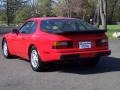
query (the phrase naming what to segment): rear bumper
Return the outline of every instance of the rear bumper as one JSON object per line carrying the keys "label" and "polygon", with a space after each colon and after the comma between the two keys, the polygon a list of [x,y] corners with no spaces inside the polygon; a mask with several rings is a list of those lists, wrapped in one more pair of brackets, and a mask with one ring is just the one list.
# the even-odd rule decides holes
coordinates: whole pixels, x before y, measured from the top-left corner
{"label": "rear bumper", "polygon": [[72,60],[76,59],[80,60],[78,59],[91,58],[105,56],[107,56],[111,54],[111,50],[100,50],[98,51],[92,51],[78,52],[64,53],[53,53],[49,55],[45,55],[47,56],[44,58],[43,57],[43,62],[55,61],[64,60]]}
{"label": "rear bumper", "polygon": [[76,54],[66,55],[62,55],[60,56],[60,60],[69,60],[80,59],[89,58],[96,57],[107,56],[111,54],[111,51],[106,51],[104,52],[96,52],[86,53]]}

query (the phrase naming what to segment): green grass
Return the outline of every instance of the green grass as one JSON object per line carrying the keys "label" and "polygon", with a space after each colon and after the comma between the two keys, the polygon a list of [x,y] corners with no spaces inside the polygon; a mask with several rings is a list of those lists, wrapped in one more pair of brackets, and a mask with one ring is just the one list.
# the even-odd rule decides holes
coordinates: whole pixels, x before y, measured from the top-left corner
{"label": "green grass", "polygon": [[120,31],[120,25],[109,25],[107,26],[108,30],[107,34],[109,38],[109,39],[113,39],[112,34],[117,31]]}
{"label": "green grass", "polygon": [[108,25],[107,28],[108,26],[108,30],[120,30],[120,25]]}

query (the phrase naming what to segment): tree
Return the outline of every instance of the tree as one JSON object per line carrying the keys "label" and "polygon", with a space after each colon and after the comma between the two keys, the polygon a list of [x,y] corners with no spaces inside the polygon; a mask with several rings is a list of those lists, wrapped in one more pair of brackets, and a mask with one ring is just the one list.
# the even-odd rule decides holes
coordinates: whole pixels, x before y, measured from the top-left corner
{"label": "tree", "polygon": [[[91,20],[89,19],[93,19],[97,25],[101,22],[104,29],[106,28],[106,17],[108,17],[107,21],[109,22],[107,23],[120,22],[120,11],[119,13],[120,7],[120,0],[0,0],[0,19],[6,21],[7,21],[8,26],[11,23],[21,22],[26,19],[29,18],[34,17],[51,16],[58,16],[71,17],[80,18],[88,22]],[[106,7],[108,8],[106,11]],[[21,20],[18,18],[22,18]],[[26,13],[27,11],[27,15]],[[100,19],[102,20],[99,20]]]}
{"label": "tree", "polygon": [[3,9],[4,9],[6,13],[7,25],[9,26],[11,22],[12,24],[14,21],[15,13],[20,7],[24,7],[22,6],[28,1],[26,0],[2,0],[3,4]]}
{"label": "tree", "polygon": [[[37,12],[40,12],[40,15],[45,16],[51,16],[52,15],[51,8],[52,4],[52,0],[37,0],[37,9],[38,7]],[[38,11],[38,9],[39,9],[39,10]]]}
{"label": "tree", "polygon": [[[120,0],[109,0],[107,2],[108,3],[108,20],[107,21],[109,23],[112,24],[113,20],[112,19],[115,18],[116,14],[120,13],[118,11],[119,11],[120,4],[119,4]],[[116,9],[118,9],[118,11]],[[116,11],[115,10],[116,10]],[[119,16],[118,17],[119,17]],[[119,18],[118,18],[119,19]],[[115,19],[114,19],[115,20]]]}
{"label": "tree", "polygon": [[55,11],[57,13],[56,17],[57,16],[61,15],[60,16],[72,17],[83,18],[84,20],[88,20],[86,19],[90,16],[89,11],[90,13],[90,8],[89,10],[90,6],[88,0],[58,0],[55,4],[57,5],[54,5],[53,12]]}
{"label": "tree", "polygon": [[100,8],[100,14],[102,25],[102,29],[107,29],[107,4],[106,0],[99,0]]}
{"label": "tree", "polygon": [[16,11],[16,16],[15,14],[14,21],[17,23],[21,23],[25,21],[25,20],[30,18],[32,14],[30,13],[32,9],[29,7],[25,7]]}

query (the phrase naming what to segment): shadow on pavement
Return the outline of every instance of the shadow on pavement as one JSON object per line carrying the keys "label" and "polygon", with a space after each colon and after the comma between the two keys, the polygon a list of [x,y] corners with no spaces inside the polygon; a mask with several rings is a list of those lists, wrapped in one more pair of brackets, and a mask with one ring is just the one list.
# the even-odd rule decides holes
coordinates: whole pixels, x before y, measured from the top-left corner
{"label": "shadow on pavement", "polygon": [[77,63],[62,64],[57,65],[59,64],[54,64],[50,65],[48,69],[43,72],[56,72],[54,71],[67,73],[80,74],[85,74],[83,75],[91,74],[95,74],[109,72],[113,72],[120,71],[120,58],[108,57],[103,57],[100,61],[98,65],[95,67],[87,67],[82,65],[81,67],[81,64]]}

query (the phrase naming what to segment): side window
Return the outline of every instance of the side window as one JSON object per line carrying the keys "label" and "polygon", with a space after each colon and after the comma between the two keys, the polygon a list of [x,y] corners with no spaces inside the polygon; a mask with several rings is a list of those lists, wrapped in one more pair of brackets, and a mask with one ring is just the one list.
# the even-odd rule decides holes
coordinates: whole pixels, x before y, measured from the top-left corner
{"label": "side window", "polygon": [[20,33],[29,34],[34,33],[36,29],[37,25],[37,23],[33,21],[28,21],[27,23],[23,25],[21,29],[19,31]]}

